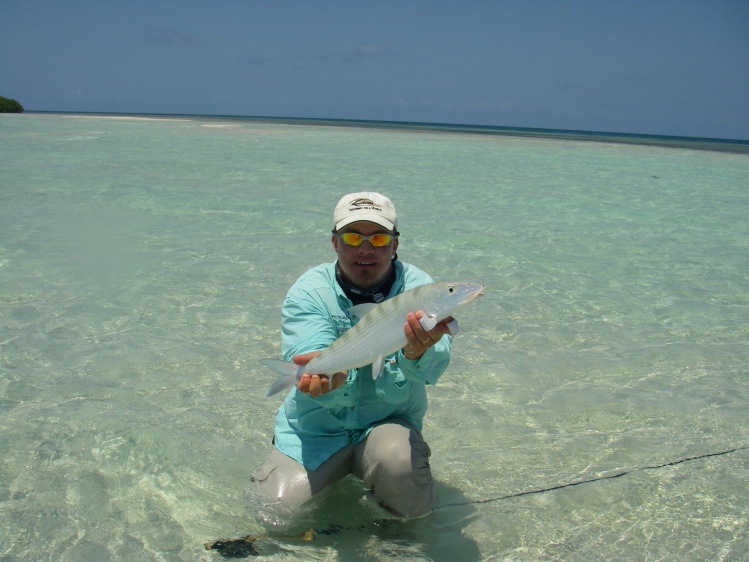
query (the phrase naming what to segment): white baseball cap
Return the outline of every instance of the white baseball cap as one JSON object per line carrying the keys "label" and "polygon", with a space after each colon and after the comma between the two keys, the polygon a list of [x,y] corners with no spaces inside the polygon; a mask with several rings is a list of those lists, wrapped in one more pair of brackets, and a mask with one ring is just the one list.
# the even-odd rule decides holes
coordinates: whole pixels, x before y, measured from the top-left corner
{"label": "white baseball cap", "polygon": [[339,230],[352,223],[362,221],[371,222],[379,225],[390,231],[397,229],[397,220],[394,205],[388,197],[375,192],[358,192],[346,195],[338,202],[334,212],[334,220],[335,230]]}

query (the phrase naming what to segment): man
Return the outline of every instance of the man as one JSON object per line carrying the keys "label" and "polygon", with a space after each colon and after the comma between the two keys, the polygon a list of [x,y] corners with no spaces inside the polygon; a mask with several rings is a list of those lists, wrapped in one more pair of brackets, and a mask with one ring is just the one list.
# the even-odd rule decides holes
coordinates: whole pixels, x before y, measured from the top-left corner
{"label": "man", "polygon": [[[386,361],[384,372],[374,380],[369,366],[331,376],[303,374],[276,413],[274,447],[265,463],[252,474],[259,492],[267,501],[292,511],[349,473],[361,479],[377,504],[391,516],[406,519],[430,514],[435,492],[429,464],[430,451],[420,432],[427,407],[426,384],[434,384],[449,364],[451,340],[446,319],[429,332],[419,324],[420,311],[412,311],[403,322],[407,345]],[[390,199],[378,193],[366,192],[345,195],[335,208],[332,242],[338,261],[320,265],[304,273],[289,290],[282,307],[282,351],[285,358],[303,366],[353,326],[347,310],[354,305],[367,302],[380,302],[414,287],[433,282],[426,273],[397,259],[398,237],[396,211]]]}

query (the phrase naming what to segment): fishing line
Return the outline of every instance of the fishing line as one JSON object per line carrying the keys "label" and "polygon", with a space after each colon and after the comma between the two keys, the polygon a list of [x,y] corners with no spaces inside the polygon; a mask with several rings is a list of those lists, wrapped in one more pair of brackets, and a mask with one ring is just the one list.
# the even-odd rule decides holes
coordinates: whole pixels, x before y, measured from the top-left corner
{"label": "fishing line", "polygon": [[615,473],[578,481],[558,485],[545,488],[531,490],[490,498],[449,503],[434,507],[433,510],[453,507],[491,503],[508,499],[544,493],[601,481],[619,478],[642,471],[660,469],[672,466],[676,466],[687,462],[714,457],[724,456],[732,453],[749,449],[749,446],[740,446],[732,449],[683,458],[679,460],[668,462],[662,464],[647,466],[625,470]]}
{"label": "fishing line", "polygon": [[[509,499],[555,491],[586,484],[619,478],[639,472],[649,470],[656,470],[679,465],[687,462],[728,455],[740,451],[749,450],[749,446],[740,446],[732,449],[688,457],[665,463],[624,470],[611,474],[549,487],[531,490],[490,498],[449,503],[434,507],[434,510],[461,506],[486,504]],[[309,529],[299,534],[293,535],[288,534],[274,535],[249,535],[235,539],[221,539],[209,542],[204,544],[206,550],[215,550],[224,558],[242,558],[261,555],[261,551],[256,545],[257,539],[272,539],[284,541],[296,541],[309,542],[322,535],[337,535],[350,528],[339,525],[332,525],[327,528]]]}

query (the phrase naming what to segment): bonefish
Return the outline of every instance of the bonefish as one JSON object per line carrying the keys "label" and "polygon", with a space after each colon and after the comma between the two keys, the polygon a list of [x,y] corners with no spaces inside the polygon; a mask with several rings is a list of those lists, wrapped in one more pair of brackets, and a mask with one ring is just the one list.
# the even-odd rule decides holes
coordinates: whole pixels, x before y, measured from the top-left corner
{"label": "bonefish", "polygon": [[[378,304],[362,304],[348,309],[350,313],[360,318],[359,322],[305,365],[298,366],[292,362],[265,358],[261,362],[282,375],[271,386],[265,396],[271,396],[296,383],[303,373],[331,375],[372,364],[372,375],[376,379],[383,370],[385,358],[405,346],[407,341],[403,327],[408,313],[422,311],[420,322],[424,329],[429,331],[459,308],[481,296],[484,292],[484,285],[468,282],[432,283],[416,287]],[[457,333],[457,324],[452,324],[451,333]]]}

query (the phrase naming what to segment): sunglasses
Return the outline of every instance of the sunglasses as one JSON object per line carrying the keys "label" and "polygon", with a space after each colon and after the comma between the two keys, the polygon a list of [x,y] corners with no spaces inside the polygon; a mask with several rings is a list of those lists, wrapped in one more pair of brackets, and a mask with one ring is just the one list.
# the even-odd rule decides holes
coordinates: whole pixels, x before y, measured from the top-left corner
{"label": "sunglasses", "polygon": [[369,241],[370,245],[376,248],[388,246],[394,238],[398,238],[398,234],[393,235],[384,233],[379,233],[368,236],[353,232],[341,233],[334,233],[334,235],[340,238],[346,245],[356,247],[361,246],[364,241]]}

